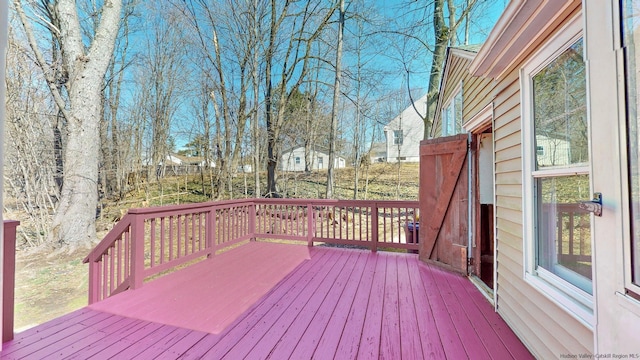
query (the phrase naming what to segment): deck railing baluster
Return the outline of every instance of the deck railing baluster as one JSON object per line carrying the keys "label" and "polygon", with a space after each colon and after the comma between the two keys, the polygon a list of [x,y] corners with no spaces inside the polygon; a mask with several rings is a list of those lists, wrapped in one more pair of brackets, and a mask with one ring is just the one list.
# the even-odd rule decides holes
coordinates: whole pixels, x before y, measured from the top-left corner
{"label": "deck railing baluster", "polygon": [[372,237],[371,251],[376,252],[377,251],[378,241],[378,232],[379,227],[378,218],[378,208],[377,203],[374,202],[372,208],[371,207],[372,217],[371,219]]}
{"label": "deck railing baluster", "polygon": [[165,262],[165,235],[166,237],[165,228],[165,218],[164,216],[160,218],[160,245],[161,243],[160,250],[160,259],[159,263],[162,264]]}
{"label": "deck railing baluster", "polygon": [[115,279],[115,270],[114,266],[115,262],[115,245],[110,249],[109,254],[109,272],[110,270],[109,277],[109,294],[110,294],[114,291]]}
{"label": "deck railing baluster", "polygon": [[157,219],[153,218],[150,221],[150,267],[154,267],[155,265],[155,260],[156,246],[155,242],[156,224],[156,220]]}
{"label": "deck railing baluster", "polygon": [[117,249],[116,254],[117,252],[116,261],[117,259],[116,284],[120,284],[122,280],[122,265],[123,261],[122,256],[122,241],[117,241],[115,244]]}
{"label": "deck railing baluster", "polygon": [[174,252],[174,247],[173,228],[173,221],[174,217],[173,216],[169,216],[169,226],[168,224],[169,230],[169,261],[173,260]]}

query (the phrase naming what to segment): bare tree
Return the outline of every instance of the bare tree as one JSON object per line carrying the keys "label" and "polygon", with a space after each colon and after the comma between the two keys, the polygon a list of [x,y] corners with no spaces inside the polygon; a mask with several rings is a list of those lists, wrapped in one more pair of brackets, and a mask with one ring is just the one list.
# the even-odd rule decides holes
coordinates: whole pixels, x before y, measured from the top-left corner
{"label": "bare tree", "polygon": [[132,63],[131,48],[129,36],[132,31],[131,20],[134,16],[135,0],[125,0],[124,7],[124,13],[121,30],[116,42],[116,49],[113,53],[111,62],[106,75],[106,84],[103,94],[103,122],[101,128],[102,162],[100,167],[101,177],[101,189],[106,197],[116,196],[122,198],[126,189],[127,174],[132,170],[126,160],[130,153],[130,143],[131,137],[124,134],[131,132],[121,130],[121,123],[126,128],[128,124],[124,125],[120,117],[122,111],[121,107],[124,78],[125,73]]}
{"label": "bare tree", "polygon": [[45,242],[51,219],[50,214],[54,211],[58,198],[58,188],[55,181],[56,165],[53,149],[54,145],[53,125],[57,116],[57,111],[50,101],[50,95],[39,76],[39,70],[31,59],[28,45],[16,38],[11,28],[8,35],[9,41],[6,65],[6,135],[4,179],[6,184],[5,188],[10,200],[5,201],[5,208],[10,211],[17,210],[26,214],[28,221],[24,222],[20,228],[21,236],[28,245],[39,245]]}
{"label": "bare tree", "polygon": [[42,69],[48,85],[56,104],[67,122],[68,139],[65,150],[64,179],[60,198],[52,224],[51,239],[59,243],[80,247],[96,240],[95,219],[98,197],[97,190],[100,149],[101,95],[105,74],[113,53],[121,19],[122,0],[111,0],[105,3],[98,9],[99,23],[93,36],[88,38],[83,37],[77,5],[75,0],[59,0],[55,2],[53,12],[59,21],[59,26],[50,23],[44,28],[39,28],[56,35],[60,42],[62,58],[62,67],[68,75],[64,87],[68,101],[64,98],[58,86],[54,67],[47,61],[37,40],[33,25],[34,21],[29,19],[25,11],[21,0],[14,0],[14,4],[26,33],[38,64]]}
{"label": "bare tree", "polygon": [[[190,0],[185,2],[173,1],[173,5],[181,11],[192,31],[192,44],[194,65],[203,77],[208,79],[210,102],[216,121],[215,127],[216,131],[212,139],[216,155],[216,168],[220,175],[220,182],[216,187],[220,197],[226,192],[229,197],[233,196],[233,178],[236,173],[242,150],[243,141],[249,120],[252,119],[252,135],[257,136],[257,122],[259,86],[258,63],[262,34],[260,34],[265,8],[264,1],[244,0],[232,0],[224,2],[205,0]],[[253,100],[250,94],[253,86]]]}
{"label": "bare tree", "polygon": [[[290,97],[299,89],[307,78],[310,67],[312,46],[326,28],[335,9],[335,4],[328,8],[322,8],[323,2],[311,1],[302,4],[287,2],[280,7],[278,0],[271,0],[269,32],[264,58],[265,70],[265,112],[267,132],[267,196],[279,196],[277,186],[277,166],[279,159],[279,143],[285,124],[285,114]],[[287,37],[282,37],[282,32],[287,32]],[[276,68],[279,76],[273,76]],[[285,26],[285,20],[292,21]]]}
{"label": "bare tree", "polygon": [[327,176],[326,198],[329,199],[334,197],[334,184],[335,180],[334,169],[336,159],[335,154],[337,131],[337,114],[340,95],[340,87],[342,76],[341,72],[342,68],[341,64],[342,60],[343,36],[344,32],[345,10],[344,0],[339,0],[337,44],[335,67],[335,74],[332,109],[331,116],[331,123],[329,135],[329,160]]}
{"label": "bare tree", "polygon": [[[477,24],[473,28],[470,15],[481,7],[487,6],[493,1],[461,0],[431,0],[418,2],[412,1],[402,8],[402,14],[396,17],[402,21],[413,18],[410,23],[396,24],[397,29],[385,30],[395,36],[399,35],[404,38],[402,52],[405,53],[402,60],[405,73],[407,90],[411,89],[412,68],[408,63],[417,57],[429,59],[429,64],[423,64],[429,69],[429,76],[427,92],[427,112],[423,119],[425,124],[424,131],[424,138],[428,137],[435,114],[435,107],[437,101],[447,47],[459,45],[461,37],[465,42],[469,40],[468,32],[481,30]],[[406,45],[407,42],[417,43],[417,47]],[[410,90],[411,103],[415,102]],[[421,114],[416,108],[416,113]]]}

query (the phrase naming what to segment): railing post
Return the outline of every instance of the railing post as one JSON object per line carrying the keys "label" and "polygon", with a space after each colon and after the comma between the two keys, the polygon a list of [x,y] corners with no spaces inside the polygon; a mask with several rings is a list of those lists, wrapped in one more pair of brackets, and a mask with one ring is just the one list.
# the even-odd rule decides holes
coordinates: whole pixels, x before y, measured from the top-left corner
{"label": "railing post", "polygon": [[255,241],[256,239],[256,216],[257,218],[256,210],[257,210],[255,202],[251,202],[248,209],[249,213],[249,222],[248,224],[249,228],[248,230],[251,237],[250,241]]}
{"label": "railing post", "polygon": [[144,278],[144,251],[145,241],[144,216],[137,214],[133,214],[131,229],[131,248],[132,252],[131,257],[131,288],[136,289],[142,287]]}
{"label": "railing post", "polygon": [[372,221],[371,219],[372,227],[372,240],[371,251],[373,252],[377,252],[378,240],[378,231],[379,227],[378,220],[378,203],[374,202],[372,206],[372,217],[371,215]]}
{"label": "railing post", "polygon": [[307,238],[308,246],[311,247],[313,246],[313,238],[315,234],[315,211],[314,213],[312,204],[307,204]]}
{"label": "railing post", "polygon": [[3,246],[3,263],[2,316],[2,343],[12,340],[14,337],[14,304],[15,300],[14,296],[15,292],[15,260],[16,238],[16,228],[20,223],[17,221],[4,221]]}
{"label": "railing post", "polygon": [[88,298],[88,304],[90,305],[98,301],[99,301],[100,277],[99,264],[95,259],[91,259],[89,262],[89,275]]}

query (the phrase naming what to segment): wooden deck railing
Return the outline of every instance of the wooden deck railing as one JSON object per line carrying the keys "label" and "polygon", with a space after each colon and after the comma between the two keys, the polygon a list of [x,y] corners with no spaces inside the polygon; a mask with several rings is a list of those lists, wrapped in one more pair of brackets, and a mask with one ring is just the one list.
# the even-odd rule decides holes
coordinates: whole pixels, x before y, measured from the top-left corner
{"label": "wooden deck railing", "polygon": [[305,200],[289,199],[249,199],[138,209],[131,209],[84,260],[89,266],[89,303],[93,303],[128,289],[142,287],[144,280],[186,263],[213,256],[220,250],[249,239],[264,238],[299,241],[303,241],[311,246],[315,242],[363,246],[375,251],[380,247],[418,250],[416,229],[408,233],[405,225],[418,219],[418,202],[390,201]]}
{"label": "wooden deck railing", "polygon": [[591,265],[591,241],[590,212],[586,210],[581,209],[577,203],[557,203],[553,204],[543,204],[541,218],[546,225],[547,237],[556,239],[555,255],[559,264],[572,269],[590,278],[591,274],[590,268],[583,265]]}
{"label": "wooden deck railing", "polygon": [[18,221],[6,220],[3,227],[3,271],[2,276],[3,280],[2,293],[2,341],[3,343],[13,339],[14,335],[14,322],[15,266],[16,239],[17,227],[20,223]]}

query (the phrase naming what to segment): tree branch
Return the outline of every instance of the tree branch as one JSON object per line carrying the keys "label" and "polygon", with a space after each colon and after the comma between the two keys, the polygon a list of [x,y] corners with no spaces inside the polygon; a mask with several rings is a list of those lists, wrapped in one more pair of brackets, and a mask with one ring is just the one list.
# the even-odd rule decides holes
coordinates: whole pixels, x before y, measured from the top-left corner
{"label": "tree branch", "polygon": [[54,99],[56,105],[68,122],[70,119],[70,115],[67,110],[66,106],[66,102],[63,98],[57,86],[56,81],[53,75],[54,72],[52,68],[47,64],[41,51],[37,44],[33,31],[28,21],[20,0],[14,0],[14,5],[24,29],[30,46],[35,56],[35,60],[39,67],[42,69],[44,77]]}

